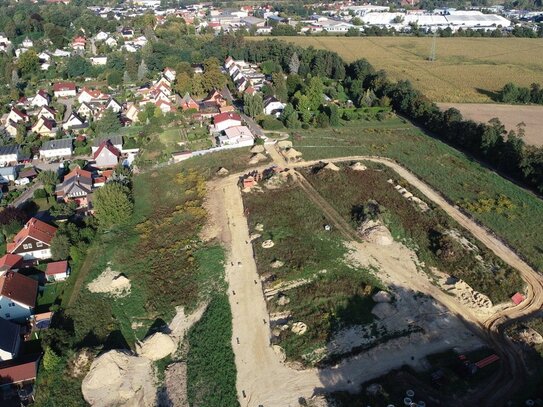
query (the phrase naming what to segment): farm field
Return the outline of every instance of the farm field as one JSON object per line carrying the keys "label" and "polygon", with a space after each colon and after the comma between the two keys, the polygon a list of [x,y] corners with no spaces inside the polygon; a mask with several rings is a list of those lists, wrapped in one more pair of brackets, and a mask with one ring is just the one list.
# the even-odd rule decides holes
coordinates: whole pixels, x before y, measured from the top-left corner
{"label": "farm field", "polygon": [[436,53],[437,59],[433,63],[427,60],[432,48],[432,37],[298,37],[282,37],[287,41],[303,47],[311,46],[336,52],[348,62],[364,57],[377,69],[384,69],[394,80],[407,79],[433,101],[440,102],[490,102],[492,94],[498,91],[508,82],[513,82],[523,86],[528,86],[534,82],[543,83],[543,60],[540,56],[543,49],[543,41],[538,39],[508,38],[437,38]]}
{"label": "farm field", "polygon": [[524,141],[528,144],[538,146],[543,146],[543,134],[540,129],[543,128],[543,106],[537,106],[494,104],[462,103],[439,103],[438,106],[442,109],[456,108],[461,112],[464,118],[485,123],[492,119],[497,117],[508,130],[516,130],[517,125],[522,121],[525,125],[525,133]]}
{"label": "farm field", "polygon": [[543,269],[543,248],[540,241],[540,221],[543,217],[543,202],[532,194],[487,169],[453,148],[426,135],[416,128],[397,118],[388,119],[389,126],[384,127],[384,122],[362,121],[344,122],[341,128],[298,130],[290,135],[295,149],[303,153],[303,158],[307,160],[356,155],[371,155],[387,157],[395,160],[410,170],[454,203],[459,205],[476,219],[506,241],[513,247],[537,269]]}

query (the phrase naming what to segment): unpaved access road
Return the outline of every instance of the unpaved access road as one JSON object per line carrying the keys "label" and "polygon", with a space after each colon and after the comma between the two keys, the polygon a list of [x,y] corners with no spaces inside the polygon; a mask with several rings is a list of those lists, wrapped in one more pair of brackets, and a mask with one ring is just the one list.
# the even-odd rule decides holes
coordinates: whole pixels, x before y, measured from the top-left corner
{"label": "unpaved access road", "polygon": [[[380,355],[379,362],[365,367],[367,374],[358,374],[355,381],[334,384],[334,368],[319,371],[312,369],[297,371],[281,363],[270,344],[269,317],[250,242],[247,221],[244,214],[241,192],[237,185],[240,174],[234,174],[216,184],[214,194],[225,214],[222,218],[223,236],[229,253],[226,270],[229,287],[229,298],[233,315],[233,330],[232,345],[235,353],[238,396],[242,406],[297,406],[299,397],[309,397],[323,388],[327,390],[341,389],[356,391],[359,383],[385,373],[390,367],[386,360],[390,355]],[[456,315],[460,315],[473,324],[474,330],[483,330],[478,333],[491,343],[503,359],[502,369],[493,382],[476,394],[470,396],[470,402],[491,398],[493,405],[503,404],[504,397],[523,380],[525,369],[521,359],[502,332],[503,321],[526,316],[541,308],[543,297],[543,284],[540,276],[511,250],[491,233],[466,216],[413,174],[393,161],[378,157],[354,156],[325,160],[329,162],[360,161],[372,161],[381,163],[390,167],[433,202],[439,206],[503,260],[520,271],[528,286],[526,300],[518,306],[502,310],[487,321],[478,321],[468,310],[433,286],[421,287],[421,291],[434,296]],[[276,164],[284,167],[288,166],[272,146],[267,148]],[[294,163],[290,167],[302,167],[314,165],[319,161]],[[360,370],[361,366],[354,361],[352,369]],[[375,256],[379,256],[380,251],[376,249]],[[337,214],[327,213],[334,218]]]}

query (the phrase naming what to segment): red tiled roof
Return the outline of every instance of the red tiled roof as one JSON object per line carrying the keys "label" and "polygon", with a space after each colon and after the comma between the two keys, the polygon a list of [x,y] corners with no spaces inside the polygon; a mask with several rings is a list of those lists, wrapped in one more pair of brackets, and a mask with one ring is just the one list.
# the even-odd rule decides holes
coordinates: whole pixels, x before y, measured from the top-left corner
{"label": "red tiled roof", "polygon": [[91,172],[84,170],[83,170],[79,167],[75,167],[71,172],[64,176],[64,180],[66,180],[76,176],[79,176],[85,178],[92,179],[92,175]]}
{"label": "red tiled roof", "polygon": [[25,225],[17,234],[14,238],[12,243],[7,243],[7,248],[8,252],[13,252],[26,237],[31,237],[46,244],[50,244],[51,241],[56,232],[57,228],[39,220],[35,218],[31,218]]}
{"label": "red tiled roof", "polygon": [[226,112],[228,113],[223,113],[219,114],[214,117],[214,122],[215,124],[220,123],[227,120],[236,120],[241,122],[241,117],[238,113]]}
{"label": "red tiled roof", "polygon": [[516,305],[517,305],[524,301],[525,299],[525,298],[522,294],[517,292],[511,298],[512,302]]}
{"label": "red tiled roof", "polygon": [[17,115],[23,119],[29,118],[28,117],[28,115],[27,115],[16,108],[12,108],[12,111],[17,114]]}
{"label": "red tiled roof", "polygon": [[21,264],[23,260],[23,257],[19,255],[15,254],[9,254],[9,253],[0,258],[0,271],[6,271],[15,268]]}
{"label": "red tiled roof", "polygon": [[53,89],[55,92],[57,91],[76,90],[76,86],[75,83],[71,82],[58,82],[53,85]]}
{"label": "red tiled roof", "polygon": [[34,360],[28,361],[24,363],[16,364],[16,361],[11,361],[4,363],[0,364],[0,385],[13,384],[28,381],[36,380],[38,363],[39,356]]}
{"label": "red tiled roof", "polygon": [[0,278],[0,295],[11,299],[12,300],[30,307],[34,307],[35,305],[38,288],[38,282],[17,272],[9,271]]}
{"label": "red tiled roof", "polygon": [[66,273],[68,268],[68,262],[66,261],[58,261],[56,262],[48,263],[46,268],[45,273],[47,276]]}
{"label": "red tiled roof", "polygon": [[117,148],[113,146],[110,140],[106,140],[101,142],[99,147],[94,154],[93,157],[96,161],[96,159],[100,154],[104,148],[105,148],[117,156],[120,156],[120,152]]}

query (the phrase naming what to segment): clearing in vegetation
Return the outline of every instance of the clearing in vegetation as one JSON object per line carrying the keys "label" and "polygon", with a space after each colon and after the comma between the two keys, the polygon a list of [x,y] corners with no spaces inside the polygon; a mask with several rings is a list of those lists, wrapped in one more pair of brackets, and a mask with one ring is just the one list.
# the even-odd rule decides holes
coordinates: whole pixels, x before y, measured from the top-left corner
{"label": "clearing in vegetation", "polygon": [[543,106],[537,105],[516,105],[494,104],[462,103],[439,103],[438,106],[443,110],[451,108],[455,108],[459,110],[464,118],[478,122],[486,123],[493,118],[498,118],[508,131],[512,130],[517,131],[517,125],[521,122],[525,124],[525,135],[523,139],[527,145],[543,146],[543,134],[541,130],[543,127]]}
{"label": "clearing in vegetation", "polygon": [[[370,323],[373,319],[371,312],[374,303],[371,296],[380,284],[369,270],[355,268],[347,265],[344,260],[347,249],[341,240],[339,232],[325,230],[326,220],[320,211],[309,201],[300,188],[292,183],[284,187],[268,192],[253,192],[244,194],[244,205],[248,214],[249,230],[262,236],[253,235],[253,243],[258,270],[266,290],[281,284],[282,289],[277,290],[269,297],[268,308],[274,337],[272,341],[284,348],[287,358],[307,364],[312,362],[312,352],[325,346],[331,335],[346,326]],[[307,326],[307,331],[302,334],[295,333],[297,321]],[[262,247],[266,240],[270,240],[275,244],[270,248]]]}
{"label": "clearing in vegetation", "polygon": [[[424,262],[426,270],[431,272],[431,267],[466,281],[473,289],[488,296],[493,303],[508,301],[512,294],[523,289],[523,283],[518,273],[476,242],[466,239],[458,225],[437,208],[422,207],[404,197],[408,195],[416,195],[416,191],[401,179],[390,169],[368,164],[369,168],[364,171],[356,171],[346,167],[340,171],[329,171],[316,167],[306,171],[306,177],[325,199],[347,220],[357,229],[369,222],[383,222],[391,231],[393,236],[415,250],[419,259]],[[403,184],[410,190],[402,195],[398,190]]]}
{"label": "clearing in vegetation", "polygon": [[414,86],[432,100],[438,102],[490,102],[493,95],[509,82],[524,86],[543,82],[543,60],[540,56],[543,49],[543,43],[539,40],[520,38],[437,38],[437,60],[433,62],[428,61],[433,39],[432,37],[346,37],[301,36],[281,38],[304,48],[311,46],[336,52],[348,63],[365,57],[376,69],[384,69],[394,80],[410,80]]}
{"label": "clearing in vegetation", "polygon": [[340,128],[297,130],[290,135],[295,149],[302,152],[305,160],[357,155],[371,155],[391,158],[408,169],[445,196],[448,200],[459,205],[475,219],[499,236],[510,245],[536,269],[543,270],[543,250],[540,237],[540,224],[543,217],[543,202],[534,195],[479,164],[460,152],[440,141],[432,138],[408,123],[394,116],[393,118],[381,121],[370,120],[343,122]]}

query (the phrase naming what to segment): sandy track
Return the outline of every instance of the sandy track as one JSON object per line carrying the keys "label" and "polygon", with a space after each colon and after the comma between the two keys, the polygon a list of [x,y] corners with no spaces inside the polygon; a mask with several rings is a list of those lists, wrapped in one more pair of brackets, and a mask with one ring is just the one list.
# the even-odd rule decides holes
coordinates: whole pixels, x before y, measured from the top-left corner
{"label": "sandy track", "polygon": [[[229,298],[233,315],[233,332],[232,345],[234,350],[237,369],[237,389],[241,406],[297,406],[299,397],[309,397],[323,387],[327,390],[336,389],[355,390],[360,382],[387,372],[392,367],[385,363],[376,363],[373,369],[367,369],[366,374],[357,374],[350,383],[339,383],[333,368],[322,371],[311,369],[300,371],[294,370],[281,363],[270,345],[269,317],[254,259],[254,254],[249,241],[248,225],[244,215],[241,194],[236,182],[241,173],[232,175],[215,184],[215,196],[219,201],[225,214],[223,218],[223,239],[229,250],[226,272],[229,285]],[[430,295],[443,304],[452,312],[466,321],[473,331],[490,342],[506,363],[502,363],[503,369],[489,385],[469,398],[470,402],[491,398],[494,405],[499,405],[507,394],[518,386],[524,376],[525,368],[511,343],[502,333],[504,320],[522,317],[530,314],[542,306],[543,283],[540,276],[497,238],[446,201],[442,196],[407,170],[391,160],[378,157],[354,156],[325,160],[329,162],[359,161],[364,160],[378,162],[390,167],[446,212],[503,260],[520,271],[528,286],[527,300],[518,306],[508,308],[497,313],[486,321],[481,322],[467,308],[431,284],[413,288]],[[320,208],[326,208],[326,214],[335,225],[345,226],[343,219],[328,205],[324,205],[316,191],[312,191],[306,183],[305,190]],[[268,151],[278,166],[304,167],[316,164],[318,160],[288,165],[272,146],[267,146]],[[379,247],[374,254],[385,270],[398,268],[393,259],[389,265],[382,255],[383,250]],[[352,359],[350,367],[348,360],[341,363],[347,371],[361,368],[360,362]],[[350,230],[343,231],[352,237]]]}

